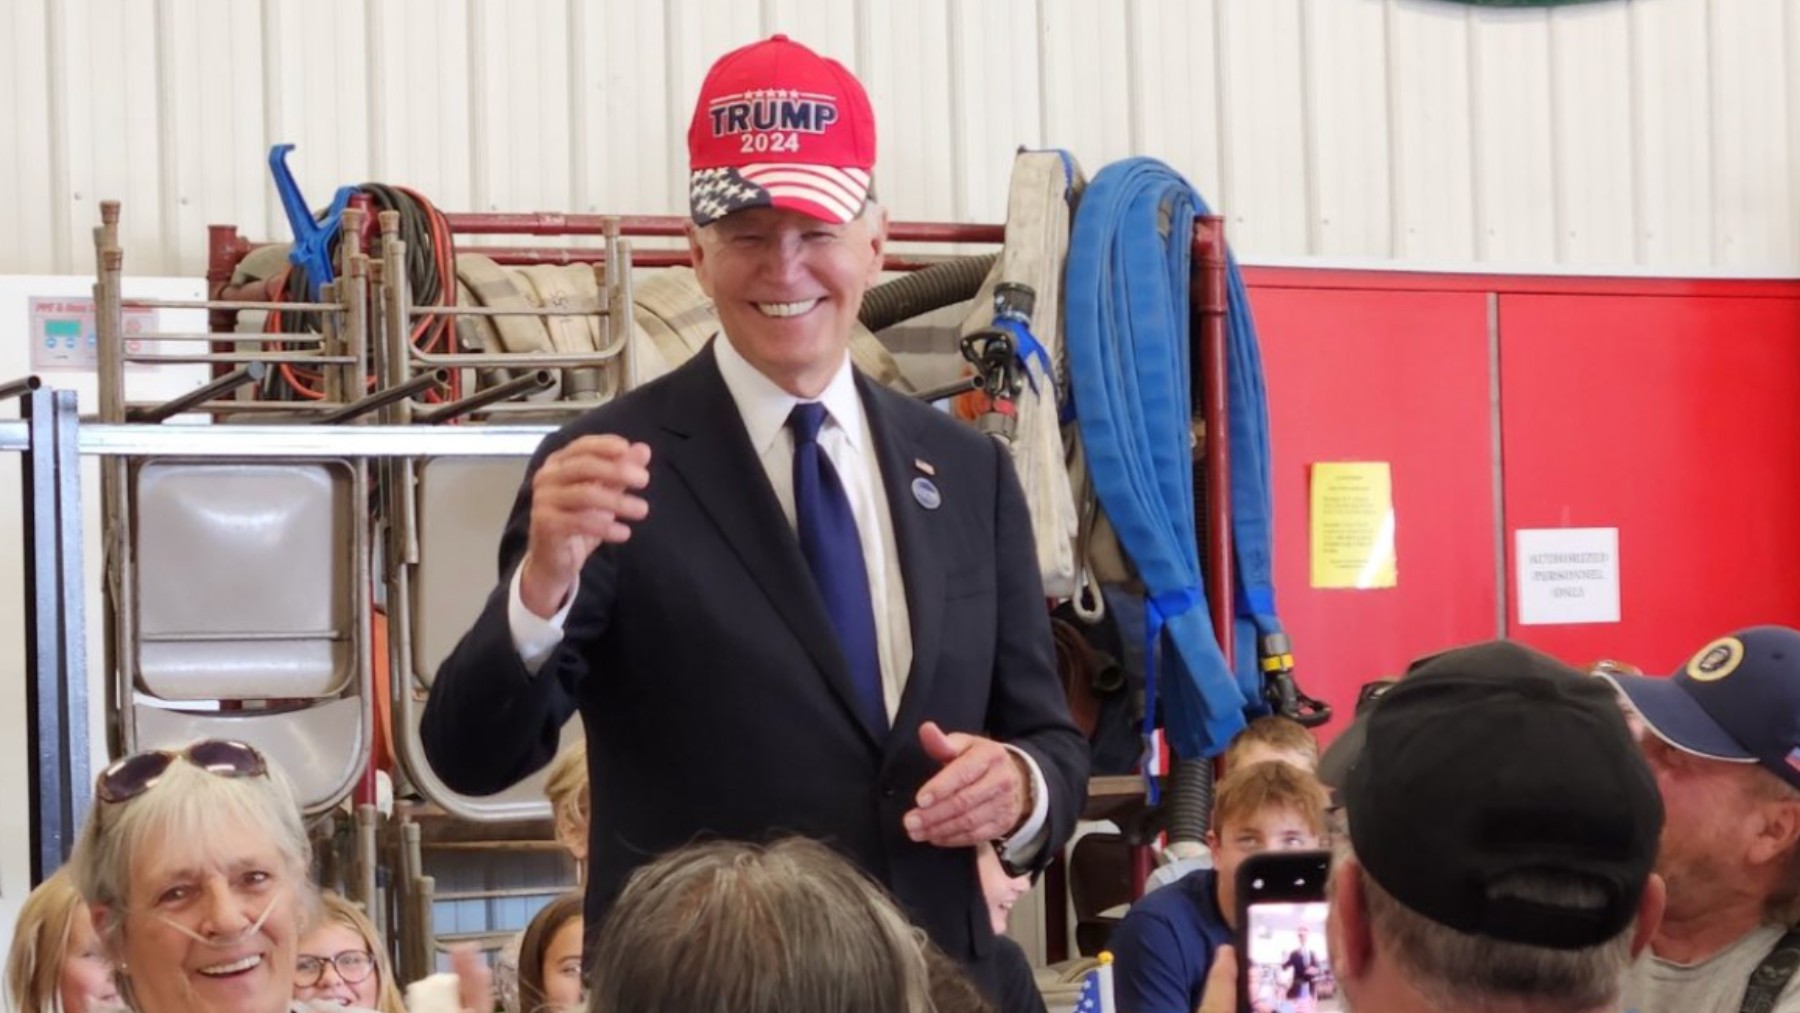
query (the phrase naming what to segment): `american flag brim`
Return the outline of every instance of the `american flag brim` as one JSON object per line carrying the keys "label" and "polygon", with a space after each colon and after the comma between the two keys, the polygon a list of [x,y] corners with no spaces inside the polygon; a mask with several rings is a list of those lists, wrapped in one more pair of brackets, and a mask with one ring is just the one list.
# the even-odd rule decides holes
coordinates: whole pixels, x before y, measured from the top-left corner
{"label": "american flag brim", "polygon": [[697,169],[690,177],[690,200],[694,221],[702,226],[737,211],[758,207],[774,207],[794,210],[827,222],[847,223],[860,215],[869,198],[871,178],[867,170],[796,163],[757,163],[726,169]]}

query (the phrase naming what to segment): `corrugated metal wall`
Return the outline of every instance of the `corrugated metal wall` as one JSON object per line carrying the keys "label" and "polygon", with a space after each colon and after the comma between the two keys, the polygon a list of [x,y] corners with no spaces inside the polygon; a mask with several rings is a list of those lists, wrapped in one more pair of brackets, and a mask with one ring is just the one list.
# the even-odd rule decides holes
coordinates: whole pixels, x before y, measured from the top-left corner
{"label": "corrugated metal wall", "polygon": [[86,271],[97,198],[122,198],[133,273],[199,273],[207,223],[234,222],[255,236],[287,234],[262,161],[271,142],[296,142],[295,168],[308,195],[321,206],[337,184],[373,179],[416,186],[448,210],[679,211],[685,122],[705,67],[718,53],[772,31],[785,31],[847,62],[869,85],[883,129],[883,199],[904,219],[994,220],[1001,211],[1010,152],[1019,144],[1069,147],[1089,170],[1130,153],[1157,155],[1182,170],[1229,219],[1238,252],[1253,259],[1368,258],[1420,265],[1770,273],[1800,272],[1795,153],[1800,114],[1800,0],[1610,0],[1543,11],[1474,9],[1438,0],[148,0],[0,0],[0,88],[0,272]]}

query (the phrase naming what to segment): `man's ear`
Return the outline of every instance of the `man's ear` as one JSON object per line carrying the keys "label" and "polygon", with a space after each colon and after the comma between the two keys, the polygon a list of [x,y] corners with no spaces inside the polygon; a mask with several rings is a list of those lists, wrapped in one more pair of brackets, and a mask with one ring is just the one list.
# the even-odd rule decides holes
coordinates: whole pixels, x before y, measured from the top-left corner
{"label": "man's ear", "polygon": [[1354,859],[1343,859],[1332,873],[1327,933],[1329,949],[1336,974],[1341,978],[1356,980],[1366,976],[1373,960],[1373,936],[1369,926],[1362,868]]}
{"label": "man's ear", "polygon": [[1636,927],[1633,936],[1630,953],[1634,959],[1648,947],[1661,922],[1666,906],[1666,884],[1660,875],[1652,873],[1649,877],[1639,904]]}
{"label": "man's ear", "polygon": [[874,204],[865,213],[869,220],[867,224],[870,233],[869,240],[872,245],[872,257],[866,281],[869,286],[879,282],[883,267],[889,225],[888,214],[885,206]]}
{"label": "man's ear", "polygon": [[1751,843],[1750,858],[1757,864],[1776,862],[1787,864],[1795,848],[1800,846],[1800,803],[1784,798],[1760,802],[1755,810],[1756,833]]}
{"label": "man's ear", "polygon": [[703,292],[710,298],[714,295],[710,277],[710,267],[705,258],[705,249],[701,236],[701,227],[690,221],[685,224],[685,231],[689,246],[691,263]]}

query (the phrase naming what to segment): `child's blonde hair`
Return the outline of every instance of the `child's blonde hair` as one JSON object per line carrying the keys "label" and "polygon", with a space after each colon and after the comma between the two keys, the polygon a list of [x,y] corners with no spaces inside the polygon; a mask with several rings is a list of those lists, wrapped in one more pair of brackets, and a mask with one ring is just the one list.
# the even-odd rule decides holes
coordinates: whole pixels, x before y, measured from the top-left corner
{"label": "child's blonde hair", "polygon": [[1252,763],[1227,775],[1217,788],[1212,826],[1215,831],[1222,831],[1225,826],[1238,824],[1271,809],[1299,814],[1314,835],[1323,839],[1326,835],[1326,812],[1328,801],[1325,790],[1315,776],[1288,763],[1277,761]]}
{"label": "child's blonde hair", "polygon": [[1244,754],[1253,746],[1260,745],[1276,751],[1289,752],[1305,757],[1309,768],[1316,769],[1320,753],[1317,741],[1309,731],[1297,721],[1280,715],[1269,715],[1255,719],[1232,739],[1223,756],[1223,769],[1227,775],[1237,769]]}

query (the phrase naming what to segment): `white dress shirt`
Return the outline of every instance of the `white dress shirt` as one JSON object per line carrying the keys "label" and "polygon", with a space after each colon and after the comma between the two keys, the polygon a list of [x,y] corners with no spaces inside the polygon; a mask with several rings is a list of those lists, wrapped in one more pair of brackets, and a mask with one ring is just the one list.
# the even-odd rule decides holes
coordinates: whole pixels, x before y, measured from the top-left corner
{"label": "white dress shirt", "polygon": [[[912,664],[910,621],[888,497],[866,414],[855,386],[853,369],[848,354],[819,398],[829,415],[817,438],[844,487],[856,524],[867,565],[885,704],[890,724],[897,712]],[[758,371],[722,335],[712,343],[719,371],[746,427],[749,438],[790,527],[797,527],[793,487],[794,440],[786,422],[799,400]],[[569,591],[560,612],[545,620],[524,605],[520,590],[520,567],[516,567],[510,584],[509,621],[514,643],[528,671],[535,673],[558,646],[579,585]],[[1006,748],[1023,758],[1030,772],[1033,806],[1023,826],[1003,845],[1003,858],[1022,865],[1035,855],[1047,825],[1048,787],[1037,761],[1009,744]]]}
{"label": "white dress shirt", "polygon": [[[851,507],[867,567],[886,710],[890,725],[896,714],[912,661],[910,621],[889,504],[870,429],[854,381],[849,356],[817,399],[829,413],[817,439],[839,478]],[[799,400],[756,370],[726,340],[715,341],[715,355],[722,377],[739,410],[751,442],[790,527],[798,530],[793,487],[794,439],[786,423]]]}

